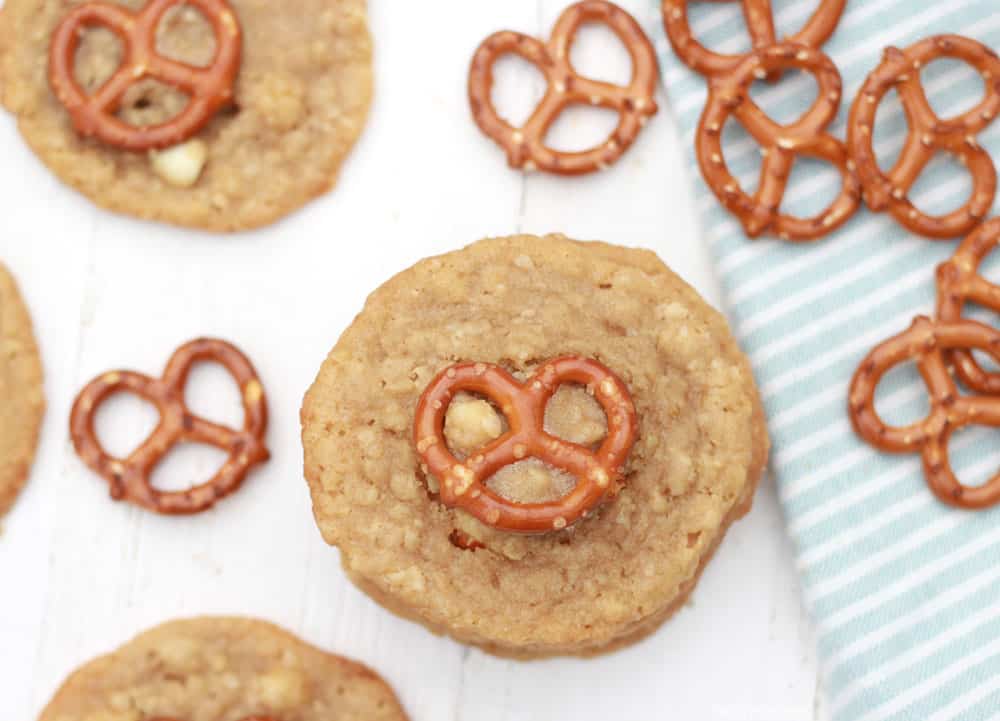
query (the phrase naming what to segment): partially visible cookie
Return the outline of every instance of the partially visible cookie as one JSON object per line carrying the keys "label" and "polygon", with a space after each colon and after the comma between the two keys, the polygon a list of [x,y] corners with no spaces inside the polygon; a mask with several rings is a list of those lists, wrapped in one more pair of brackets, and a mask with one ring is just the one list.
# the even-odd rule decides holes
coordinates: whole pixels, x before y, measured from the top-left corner
{"label": "partially visible cookie", "polygon": [[141,635],[110,654],[87,663],[69,677],[40,716],[40,721],[151,721],[162,718],[174,721],[240,721],[251,716],[283,721],[406,721],[407,717],[390,687],[375,672],[353,661],[321,651],[274,625],[253,619],[204,617],[166,623]]}
{"label": "partially visible cookie", "polygon": [[[291,1],[229,0],[242,32],[242,55],[233,102],[190,140],[164,151],[132,152],[78,136],[68,113],[50,87],[47,70],[52,32],[81,0],[6,0],[0,20],[0,101],[17,117],[19,129],[36,154],[63,180],[105,208],[143,218],[218,231],[250,229],[274,221],[333,187],[340,167],[363,129],[372,95],[372,43],[367,29],[366,0],[297,0]],[[157,33],[157,51],[164,57],[204,66],[213,58],[216,41],[211,26],[190,5],[168,11]],[[144,79],[127,90],[118,117],[130,125],[153,126],[176,116],[185,105],[185,95],[159,82]],[[88,29],[76,54],[74,77],[86,93],[93,93],[116,71],[122,56],[120,44],[109,29]],[[146,6],[148,0],[111,0],[135,12]]]}
{"label": "partially visible cookie", "polygon": [[[491,651],[520,656],[594,653],[650,633],[684,602],[731,523],[748,511],[769,450],[762,408],[749,364],[723,318],[650,252],[547,235],[487,239],[458,251],[422,261],[377,289],[328,356],[304,401],[302,412],[305,470],[319,527],[326,541],[339,547],[346,572],[364,590],[392,610]],[[620,397],[627,392],[633,401],[638,433],[625,461],[603,477],[607,497],[575,522],[560,515],[544,533],[469,510],[489,494],[474,477],[513,442],[512,459],[484,482],[511,514],[533,515],[532,504],[560,504],[590,485],[586,475],[569,474],[551,458],[577,456],[613,437],[623,406],[596,402],[603,395]],[[548,370],[568,356],[598,361],[620,380],[625,390],[572,380],[549,381]],[[554,388],[543,414],[548,438],[539,445],[516,446],[526,416],[520,408],[527,388]],[[458,394],[425,404],[426,389],[438,386],[438,378],[496,378],[500,367],[520,391],[490,393],[465,385]],[[444,445],[459,460],[443,478],[427,454]],[[421,408],[440,413],[441,439],[424,433]],[[555,448],[547,464],[536,447]]]}
{"label": "partially visible cookie", "polygon": [[29,315],[12,276],[4,265],[0,262],[0,517],[8,511],[27,480],[37,444],[45,405],[43,394],[43,371]]}

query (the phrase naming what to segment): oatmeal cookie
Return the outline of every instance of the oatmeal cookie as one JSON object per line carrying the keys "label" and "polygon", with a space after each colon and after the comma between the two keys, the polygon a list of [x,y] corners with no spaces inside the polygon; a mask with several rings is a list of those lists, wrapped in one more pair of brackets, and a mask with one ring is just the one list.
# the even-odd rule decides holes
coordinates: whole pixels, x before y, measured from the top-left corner
{"label": "oatmeal cookie", "polygon": [[252,717],[274,721],[406,721],[406,716],[392,690],[375,672],[357,663],[322,651],[268,623],[252,619],[206,617],[170,622],[146,632],[114,652],[87,663],[69,677],[40,716],[40,721],[151,721],[164,718],[173,721],[238,721]]}
{"label": "oatmeal cookie", "polygon": [[[516,236],[482,241],[459,251],[422,261],[377,289],[324,363],[302,407],[305,472],[312,495],[316,520],[325,539],[340,549],[345,570],[357,584],[390,609],[455,637],[498,653],[520,656],[594,653],[635,639],[656,628],[684,601],[730,524],[747,512],[769,451],[764,417],[751,370],[724,320],[651,252],[570,240],[562,236]],[[528,534],[502,530],[442,501],[442,480],[429,472],[413,432],[419,400],[429,385],[456,362],[500,366],[518,382],[542,377],[551,359],[569,355],[596,360],[622,381],[634,403],[638,432],[616,485],[598,507],[560,530]],[[463,392],[451,396],[441,428],[448,450],[474,467],[479,449],[502,441],[510,423],[509,412],[488,395]],[[545,409],[544,428],[551,437],[593,450],[609,432],[609,420],[590,387],[570,382],[559,387]],[[547,503],[571,493],[578,479],[528,456],[502,469],[486,482],[491,492],[514,504]]]}
{"label": "oatmeal cookie", "polygon": [[[242,58],[232,103],[217,114],[205,128],[188,141],[166,150],[140,153],[121,150],[77,135],[68,113],[52,91],[47,74],[50,42],[55,28],[80,0],[6,0],[0,16],[0,100],[17,117],[19,129],[36,154],[63,180],[105,208],[143,218],[218,231],[234,231],[257,227],[276,220],[333,187],[340,167],[363,129],[372,94],[372,47],[367,27],[366,0],[289,0],[279,3],[262,0],[229,0],[242,30]],[[217,43],[211,26],[196,9],[182,4],[168,11],[157,31],[157,49],[163,56],[200,66],[211,63]],[[173,117],[186,106],[186,95],[149,78],[129,88],[117,116],[132,126],[156,125]],[[88,28],[76,53],[75,80],[90,94],[111,76],[122,60],[122,44],[109,29]],[[146,5],[146,0],[112,0],[135,12]]]}
{"label": "oatmeal cookie", "polygon": [[43,371],[29,315],[14,280],[4,265],[0,262],[0,517],[8,511],[27,480],[36,449],[45,405],[43,394]]}

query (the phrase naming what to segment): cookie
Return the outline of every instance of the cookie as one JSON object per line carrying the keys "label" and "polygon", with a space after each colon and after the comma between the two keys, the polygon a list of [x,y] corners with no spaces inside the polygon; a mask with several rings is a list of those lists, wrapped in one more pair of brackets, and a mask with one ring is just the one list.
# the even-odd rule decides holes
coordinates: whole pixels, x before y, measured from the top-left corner
{"label": "cookie", "polygon": [[390,687],[375,672],[355,662],[322,651],[268,623],[250,619],[205,617],[169,622],[144,633],[112,653],[93,660],[71,674],[39,717],[41,721],[152,721],[159,718],[174,721],[240,721],[251,716],[279,721],[406,721],[406,715]]}
{"label": "cookie", "polygon": [[45,406],[43,394],[43,371],[30,317],[13,278],[4,265],[0,262],[0,516],[4,515],[11,507],[27,480],[37,445]]}
{"label": "cookie", "polygon": [[[46,72],[52,36],[71,8],[82,4],[75,0],[7,0],[0,15],[0,82],[3,103],[16,117],[21,132],[34,151],[60,178],[103,207],[142,218],[218,231],[248,230],[274,221],[332,188],[342,163],[363,129],[372,94],[372,52],[364,0],[299,0],[271,4],[257,0],[229,0],[242,32],[241,60],[232,100],[194,138],[166,150],[143,152],[122,150],[78,134],[67,111],[54,94]],[[212,61],[217,43],[214,30],[198,10],[182,5],[167,11],[157,31],[156,50],[165,57],[204,67]],[[117,116],[130,125],[154,126],[176,116],[185,106],[186,96],[159,81],[144,79],[128,88]],[[87,31],[75,55],[74,78],[90,94],[113,75],[122,58],[121,44],[109,29],[96,27]],[[139,13],[147,0],[113,0],[119,5]]]}
{"label": "cookie", "polygon": [[[496,653],[520,656],[593,653],[636,639],[653,630],[683,603],[730,524],[748,511],[769,447],[761,404],[749,365],[723,319],[651,252],[553,237],[518,236],[481,241],[460,251],[422,261],[377,289],[326,360],[301,409],[305,466],[317,523],[325,539],[340,549],[345,570],[356,583],[391,610]],[[449,452],[465,460],[456,478],[437,477],[425,460],[430,445],[414,427],[421,397],[441,379],[466,373],[496,374],[495,366],[511,376],[512,394],[547,383],[547,372],[560,383],[544,411],[544,431],[568,450],[600,455],[611,425],[620,425],[614,405],[599,401],[604,388],[566,380],[554,358],[589,358],[619,378],[635,410],[637,432],[619,476],[596,507],[545,532],[515,532],[442,499],[487,493],[509,506],[547,507],[571,496],[581,480],[523,452],[479,487],[455,482],[522,429],[511,427],[512,407],[492,393],[456,392],[442,403],[440,427]]]}

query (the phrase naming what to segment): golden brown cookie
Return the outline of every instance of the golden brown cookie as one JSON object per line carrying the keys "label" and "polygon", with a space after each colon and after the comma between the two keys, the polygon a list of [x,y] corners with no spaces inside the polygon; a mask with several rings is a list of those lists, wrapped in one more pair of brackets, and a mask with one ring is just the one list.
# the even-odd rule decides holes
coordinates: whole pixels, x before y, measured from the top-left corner
{"label": "golden brown cookie", "polygon": [[169,622],[144,633],[112,653],[89,662],[71,675],[40,716],[40,721],[150,721],[160,718],[182,721],[237,721],[249,717],[264,717],[277,721],[406,721],[406,716],[392,690],[375,672],[355,662],[322,651],[269,623],[252,619],[207,617]]}
{"label": "golden brown cookie", "polygon": [[45,404],[43,394],[43,371],[29,315],[13,278],[4,265],[0,262],[0,516],[4,515],[11,507],[27,480],[37,445]]}
{"label": "golden brown cookie", "polygon": [[[516,236],[482,241],[462,250],[422,261],[377,289],[324,363],[302,409],[305,472],[312,494],[316,519],[325,539],[340,548],[345,569],[357,584],[394,611],[491,651],[522,656],[595,652],[634,639],[654,629],[683,602],[730,524],[748,510],[769,450],[764,418],[750,367],[723,319],[651,252],[570,240],[562,236]],[[412,435],[418,400],[431,382],[455,363],[494,364],[531,386],[553,359],[568,354],[597,360],[620,378],[634,402],[639,434],[622,469],[622,480],[596,509],[559,531],[527,534],[500,530],[442,502],[442,480],[421,466],[427,442]],[[451,396],[442,425],[449,451],[473,468],[484,447],[501,442],[510,424],[495,399],[465,392]],[[580,447],[597,449],[607,432],[607,417],[593,395],[604,391],[570,383],[558,388],[545,410],[544,431]],[[518,504],[545,503],[569,494],[577,479],[529,457],[502,469],[485,483],[493,493]]]}
{"label": "golden brown cookie", "polygon": [[[275,221],[333,186],[341,165],[363,129],[372,93],[372,48],[367,26],[365,0],[296,0],[277,4],[260,0],[229,0],[242,30],[242,57],[233,102],[221,111],[192,139],[165,151],[131,152],[80,137],[51,89],[46,70],[52,33],[78,0],[7,0],[0,16],[0,82],[3,104],[17,117],[20,130],[35,152],[59,177],[105,208],[143,218],[220,231],[249,229]],[[211,25],[192,7],[181,5],[167,12],[157,31],[157,49],[162,55],[194,65],[208,65],[217,46]],[[186,96],[165,85],[147,78],[127,90],[118,116],[131,125],[155,125],[175,116],[185,106]],[[113,74],[121,59],[120,44],[110,30],[88,29],[76,54],[74,77],[86,92],[92,92]],[[112,0],[136,12],[146,5],[146,0]]]}

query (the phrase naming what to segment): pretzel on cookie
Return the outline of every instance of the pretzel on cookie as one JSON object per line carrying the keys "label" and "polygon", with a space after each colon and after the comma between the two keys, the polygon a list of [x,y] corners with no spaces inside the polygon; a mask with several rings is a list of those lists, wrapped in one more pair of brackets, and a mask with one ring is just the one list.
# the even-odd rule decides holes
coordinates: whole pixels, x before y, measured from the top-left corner
{"label": "pretzel on cookie", "polygon": [[[967,234],[987,215],[993,203],[997,186],[997,172],[988,152],[981,147],[976,138],[1000,113],[1000,58],[989,48],[974,40],[954,35],[942,35],[925,39],[904,50],[889,47],[880,66],[868,76],[852,106],[848,126],[848,149],[868,205],[874,211],[889,210],[898,221],[915,233],[931,238],[945,239]],[[984,99],[973,108],[956,117],[942,120],[931,107],[921,83],[920,69],[938,58],[953,58],[968,63],[982,75],[986,88]],[[907,195],[937,150],[956,155],[968,167],[973,183],[972,196],[964,206],[943,216],[931,216],[915,207]],[[906,144],[892,169],[883,172],[878,163],[873,146],[874,125],[877,108],[887,92],[894,88],[898,92],[908,123]]]}
{"label": "pretzel on cookie", "polygon": [[[485,40],[476,51],[470,68],[468,91],[473,118],[482,131],[505,149],[510,167],[569,175],[583,174],[606,168],[619,159],[633,143],[646,122],[658,109],[654,99],[658,74],[657,60],[651,43],[635,19],[620,7],[604,0],[585,0],[568,7],[559,18],[546,45],[533,37],[510,31],[498,32]],[[570,50],[580,26],[591,21],[605,24],[618,35],[631,56],[633,69],[630,83],[624,87],[583,77],[576,73],[570,61]],[[523,127],[515,128],[500,116],[492,101],[493,66],[500,57],[509,53],[517,54],[537,67],[547,79],[547,89],[543,98]],[[617,111],[620,121],[609,139],[597,147],[577,152],[555,151],[544,142],[549,129],[563,111],[572,104],[593,105]]]}
{"label": "pretzel on cookie", "polygon": [[[709,79],[709,96],[696,133],[696,154],[704,179],[727,210],[737,217],[750,237],[757,237],[767,230],[785,240],[804,241],[817,239],[846,223],[860,206],[860,187],[848,167],[844,144],[825,131],[835,117],[840,102],[842,89],[839,72],[831,60],[819,50],[787,42],[753,51],[730,72]],[[750,87],[755,79],[771,72],[795,68],[815,75],[819,86],[818,100],[800,119],[788,125],[780,125],[771,120],[750,97]],[[781,213],[780,207],[795,158],[800,155],[826,160],[842,174],[842,191],[823,212],[813,218],[801,218]],[[745,192],[727,167],[722,148],[722,129],[731,116],[735,117],[758,143],[764,156],[757,190],[752,196]]]}
{"label": "pretzel on cookie", "polygon": [[[241,54],[241,31],[236,16],[226,0],[152,0],[137,14],[116,3],[92,0],[75,6],[57,26],[50,43],[49,82],[56,96],[69,112],[74,127],[81,136],[96,139],[113,147],[130,151],[161,149],[184,142],[200,131],[220,109],[231,102]],[[169,8],[183,4],[192,5],[202,11],[215,30],[216,56],[209,67],[199,67],[164,57],[156,49],[156,28]],[[74,77],[75,58],[85,27],[103,26],[117,35],[124,47],[123,61],[113,75],[91,95],[86,94]],[[128,124],[115,115],[129,87],[147,78],[153,78],[186,94],[189,101],[178,115],[158,125],[140,127]]]}
{"label": "pretzel on cookie", "polygon": [[[662,0],[662,14],[666,33],[677,56],[691,69],[708,78],[732,72],[745,58],[747,54],[724,54],[711,51],[695,39],[688,17],[688,6],[692,0]],[[784,42],[820,48],[835,31],[848,0],[821,0],[818,8],[799,32],[787,38]],[[760,50],[778,42],[774,24],[774,16],[770,0],[740,0],[751,41],[751,49]],[[777,72],[769,72],[760,77],[777,77]]]}
{"label": "pretzel on cookie", "polygon": [[[948,445],[954,431],[970,425],[1000,427],[1000,398],[983,396],[962,396],[949,372],[946,355],[948,351],[976,349],[1000,362],[1000,332],[975,321],[962,319],[953,322],[935,321],[919,315],[907,331],[880,344],[862,361],[852,381],[849,394],[849,413],[856,432],[877,449],[898,453],[913,452],[922,454],[924,472],[930,488],[945,503],[964,508],[984,508],[1000,502],[1000,471],[983,486],[965,486],[956,477],[949,463]],[[929,393],[930,411],[924,419],[904,427],[888,426],[879,416],[875,408],[875,392],[880,381],[889,370],[909,360],[915,361]]]}
{"label": "pretzel on cookie", "polygon": [[[1000,313],[1000,286],[987,280],[978,272],[984,260],[1000,243],[1000,218],[993,218],[980,226],[960,244],[954,255],[937,268],[937,318],[944,322],[954,322],[960,320],[966,303],[971,302]],[[974,391],[990,395],[1000,395],[1000,372],[991,372],[983,369],[969,350],[959,348],[949,352],[959,379]]]}
{"label": "pretzel on cookie", "polygon": [[[418,403],[414,425],[414,444],[425,467],[440,483],[440,501],[447,506],[463,509],[485,524],[501,530],[520,533],[540,533],[564,529],[587,515],[615,488],[638,433],[636,411],[627,386],[609,369],[596,360],[568,355],[544,363],[536,373],[522,383],[501,367],[485,363],[462,363],[446,368],[427,386]],[[587,386],[605,411],[608,429],[605,439],[596,451],[551,435],[544,430],[544,415],[549,399],[566,382]],[[455,394],[461,391],[480,394],[492,400],[506,416],[510,429],[483,449],[473,452],[465,461],[457,459],[449,449],[443,433],[446,412]],[[485,484],[499,469],[528,458],[538,459],[577,478],[577,485],[564,497],[545,503],[516,503],[498,495]]]}
{"label": "pretzel on cookie", "polygon": [[[193,514],[206,510],[241,486],[250,468],[270,458],[264,440],[267,423],[267,406],[261,383],[250,361],[234,346],[221,340],[199,339],[182,346],[170,359],[162,378],[153,378],[130,371],[109,372],[97,377],[80,392],[71,411],[70,432],[77,454],[94,472],[108,480],[112,499],[128,501],[161,514]],[[101,446],[94,429],[94,419],[100,404],[118,392],[132,393],[152,403],[160,412],[160,421],[151,435],[126,459],[113,458]],[[218,363],[228,370],[240,388],[245,417],[243,430],[231,429],[192,414],[185,404],[184,391],[188,376],[194,364],[207,361]],[[216,446],[229,454],[224,464],[210,480],[184,491],[168,492],[154,489],[151,479],[152,472],[174,446],[185,441]]]}

